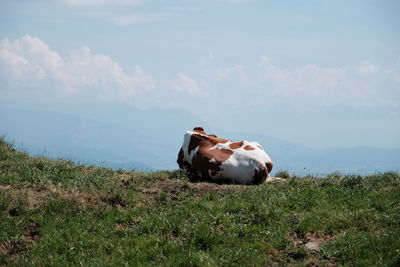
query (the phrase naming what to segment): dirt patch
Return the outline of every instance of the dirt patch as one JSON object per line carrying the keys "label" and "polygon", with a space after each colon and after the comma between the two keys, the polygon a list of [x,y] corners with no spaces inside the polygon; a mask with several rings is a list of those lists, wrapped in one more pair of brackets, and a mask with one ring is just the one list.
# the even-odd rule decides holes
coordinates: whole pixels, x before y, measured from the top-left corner
{"label": "dirt patch", "polygon": [[222,193],[228,190],[236,190],[238,191],[243,190],[247,190],[256,188],[258,186],[252,185],[244,185],[224,184],[219,184],[204,182],[197,182],[199,183],[194,183],[190,184],[190,187],[195,191],[197,195],[202,196],[207,193],[211,192],[218,193]]}
{"label": "dirt patch", "polygon": [[32,245],[40,240],[40,232],[39,227],[36,223],[32,223],[24,228],[23,235],[23,239],[24,237],[25,241],[17,240],[18,241],[13,241],[9,240],[1,244],[0,245],[0,255],[11,257],[14,257],[18,255],[27,251]]}
{"label": "dirt patch", "polygon": [[328,257],[324,256],[323,258],[318,257],[321,250],[321,245],[329,241],[334,239],[335,237],[331,235],[327,235],[319,232],[310,232],[304,233],[292,233],[288,239],[290,240],[293,245],[297,248],[306,248],[307,253],[302,256],[304,257],[303,262],[304,266],[323,266],[336,267],[336,259],[333,257]]}
{"label": "dirt patch", "polygon": [[120,195],[116,195],[114,196],[110,196],[102,198],[102,202],[103,201],[114,207],[123,208],[123,209],[127,207],[128,205],[128,204]]}
{"label": "dirt patch", "polygon": [[307,259],[304,263],[305,266],[310,267],[314,267],[314,266],[316,267],[323,266],[325,265],[321,264],[320,260],[317,258],[311,257]]}
{"label": "dirt patch", "polygon": [[316,232],[308,232],[304,234],[302,233],[293,233],[289,238],[294,246],[297,247],[303,246],[312,252],[318,252],[320,249],[320,245],[324,243],[333,239],[334,239],[334,237],[330,235],[326,235]]}
{"label": "dirt patch", "polygon": [[90,167],[86,168],[83,170],[84,174],[88,175],[94,172],[96,169],[95,167]]}
{"label": "dirt patch", "polygon": [[39,225],[35,223],[31,224],[26,227],[25,228],[23,233],[23,237],[27,240],[29,240],[33,242],[38,242],[40,238],[40,234]]}
{"label": "dirt patch", "polygon": [[140,191],[151,198],[147,200],[154,200],[154,198],[162,194],[166,194],[170,199],[177,202],[182,201],[182,193],[186,193],[190,195],[190,199],[197,199],[209,193],[214,193],[218,195],[222,195],[229,190],[247,190],[252,189],[256,186],[242,185],[238,185],[220,184],[205,182],[185,182],[177,180],[166,179],[164,180],[159,180],[152,183],[145,184],[141,187]]}
{"label": "dirt patch", "polygon": [[115,228],[118,230],[128,230],[138,225],[142,222],[142,219],[140,218],[135,218],[129,222],[125,223],[119,223],[115,224]]}
{"label": "dirt patch", "polygon": [[52,194],[55,198],[59,198],[64,200],[75,201],[82,206],[87,207],[100,207],[105,205],[105,204],[102,200],[104,197],[104,193],[100,191],[88,191],[82,191],[74,189],[62,189],[55,187],[51,187],[50,189]]}
{"label": "dirt patch", "polygon": [[7,241],[1,244],[0,245],[0,255],[7,256],[14,256],[24,252],[28,250],[27,244],[25,242],[21,241]]}
{"label": "dirt patch", "polygon": [[[308,232],[303,235],[303,239],[304,240],[308,242],[309,241],[315,242],[320,244],[331,240],[334,238],[332,237],[334,236],[330,235],[323,234],[319,232]],[[302,235],[298,235],[301,237]]]}
{"label": "dirt patch", "polygon": [[10,188],[10,185],[0,185],[0,189],[5,190]]}
{"label": "dirt patch", "polygon": [[[27,209],[33,209],[37,208],[41,206],[50,199],[55,199],[59,200],[68,201],[78,202],[79,205],[86,207],[99,207],[107,205],[102,199],[104,197],[104,193],[97,191],[82,191],[74,189],[63,189],[50,185],[42,186],[38,186],[28,185],[23,188],[16,188],[10,187],[3,191],[8,194],[11,199],[16,201],[21,199],[25,200]],[[10,216],[18,216],[19,211],[15,208],[11,208],[9,212]]]}

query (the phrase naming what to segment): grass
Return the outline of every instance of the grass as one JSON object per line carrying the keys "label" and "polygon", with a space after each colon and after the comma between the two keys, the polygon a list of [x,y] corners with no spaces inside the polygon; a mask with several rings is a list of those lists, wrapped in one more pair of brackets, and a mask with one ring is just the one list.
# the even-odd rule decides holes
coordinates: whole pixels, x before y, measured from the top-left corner
{"label": "grass", "polygon": [[[33,157],[15,150],[12,145],[1,139],[0,144],[0,265],[19,266],[122,266],[143,266],[152,265],[175,266],[394,266],[400,266],[400,174],[391,172],[367,176],[333,174],[323,179],[310,177],[291,177],[285,180],[258,186],[222,185],[201,182],[191,183],[185,173],[180,171],[165,171],[145,173],[79,165],[67,160],[52,160],[45,158]],[[317,248],[307,249],[312,242]]]}

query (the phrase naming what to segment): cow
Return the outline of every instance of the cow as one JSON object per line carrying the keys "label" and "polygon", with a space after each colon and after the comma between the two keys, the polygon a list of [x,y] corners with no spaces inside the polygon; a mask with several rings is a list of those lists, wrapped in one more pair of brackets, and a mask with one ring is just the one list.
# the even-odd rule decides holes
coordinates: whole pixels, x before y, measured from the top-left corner
{"label": "cow", "polygon": [[179,152],[177,162],[181,169],[186,169],[192,176],[196,176],[202,180],[214,182],[224,182],[240,184],[260,184],[266,181],[270,181],[274,179],[270,174],[273,164],[270,156],[266,153],[261,145],[256,142],[243,141],[237,142],[220,138],[215,135],[206,133],[203,127],[196,127],[191,131],[187,131],[184,135],[184,139],[183,144]]}

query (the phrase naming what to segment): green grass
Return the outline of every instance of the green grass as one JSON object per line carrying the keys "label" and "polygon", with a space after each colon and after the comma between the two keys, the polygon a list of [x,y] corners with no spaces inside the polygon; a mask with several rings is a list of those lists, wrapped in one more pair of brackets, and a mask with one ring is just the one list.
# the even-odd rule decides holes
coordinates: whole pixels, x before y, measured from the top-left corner
{"label": "green grass", "polygon": [[[256,186],[224,185],[205,183],[191,183],[183,171],[165,171],[145,173],[79,165],[66,160],[53,160],[35,157],[17,151],[1,138],[0,143],[0,265],[21,266],[108,266],[112,265],[143,266],[153,265],[174,266],[329,266],[400,266],[400,175],[392,172],[362,177],[356,175],[346,176],[335,173],[323,179],[310,177],[291,177],[287,180]],[[306,249],[306,244],[312,241],[319,244],[319,251]]]}

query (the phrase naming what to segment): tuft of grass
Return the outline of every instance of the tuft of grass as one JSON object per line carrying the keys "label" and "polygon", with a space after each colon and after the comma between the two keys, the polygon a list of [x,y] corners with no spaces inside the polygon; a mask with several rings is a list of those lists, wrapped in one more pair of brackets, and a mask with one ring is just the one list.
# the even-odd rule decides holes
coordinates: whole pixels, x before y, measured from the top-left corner
{"label": "tuft of grass", "polygon": [[[63,266],[88,265],[104,266],[111,265],[215,266],[261,266],[265,265],[292,266],[314,265],[319,266],[337,265],[352,266],[400,266],[400,174],[392,172],[382,173],[364,177],[335,173],[323,179],[313,177],[293,178],[255,186],[226,185],[192,181],[184,171],[162,171],[146,173],[79,165],[66,160],[53,160],[30,156],[14,149],[12,145],[0,138],[0,265],[20,266],[47,265]],[[318,249],[310,250],[310,242]]]}
{"label": "tuft of grass", "polygon": [[290,172],[281,170],[277,172],[276,172],[275,176],[278,177],[285,179],[289,179],[290,177],[289,173]]}

